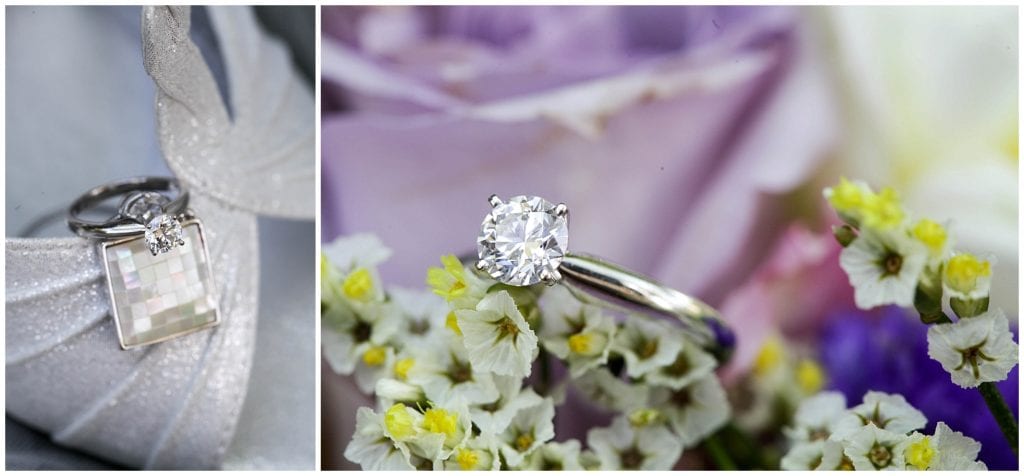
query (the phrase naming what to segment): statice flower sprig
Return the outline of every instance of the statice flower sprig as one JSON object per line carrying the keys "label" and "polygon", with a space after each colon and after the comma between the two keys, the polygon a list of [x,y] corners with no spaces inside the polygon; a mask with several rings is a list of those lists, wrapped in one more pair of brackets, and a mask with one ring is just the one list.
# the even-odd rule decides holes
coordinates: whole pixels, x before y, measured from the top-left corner
{"label": "statice flower sprig", "polygon": [[902,396],[877,392],[868,392],[860,405],[847,409],[845,397],[839,392],[823,392],[800,403],[795,415],[793,425],[785,430],[792,446],[780,463],[784,470],[985,470],[985,464],[977,460],[981,445],[972,439],[952,430],[942,422],[938,422],[934,434],[926,435],[919,432],[928,423],[923,414],[908,403]]}
{"label": "statice flower sprig", "polygon": [[[876,193],[866,184],[841,178],[837,186],[824,189],[824,197],[845,223],[832,229],[836,238],[844,248],[840,255],[840,265],[847,274],[855,291],[855,302],[859,308],[866,309],[889,304],[915,308],[923,323],[931,326],[928,331],[928,354],[948,372],[953,383],[965,388],[978,388],[1011,447],[1017,452],[1017,421],[993,383],[1005,380],[1018,361],[1018,348],[1002,309],[989,309],[993,261],[970,253],[955,250],[947,226],[928,218],[913,219],[911,213],[903,207],[896,192],[888,187]],[[953,311],[952,317],[945,313],[947,307]]]}
{"label": "statice flower sprig", "polygon": [[[441,266],[428,269],[425,292],[383,287],[376,269],[391,253],[372,235],[353,235],[325,245],[322,266],[323,353],[334,372],[355,376],[361,391],[375,396],[376,407],[358,409],[356,428],[344,456],[365,469],[397,470],[600,469],[672,469],[686,448],[694,447],[725,424],[732,413],[723,388],[715,374],[716,360],[676,327],[637,315],[618,320],[609,310],[581,302],[561,286],[510,287],[480,276],[452,255],[441,257]],[[608,427],[590,428],[585,443],[575,440],[555,441],[555,411],[572,411],[561,407],[570,384],[597,405],[617,415]],[[550,366],[557,358],[568,371],[562,381],[554,383]]]}

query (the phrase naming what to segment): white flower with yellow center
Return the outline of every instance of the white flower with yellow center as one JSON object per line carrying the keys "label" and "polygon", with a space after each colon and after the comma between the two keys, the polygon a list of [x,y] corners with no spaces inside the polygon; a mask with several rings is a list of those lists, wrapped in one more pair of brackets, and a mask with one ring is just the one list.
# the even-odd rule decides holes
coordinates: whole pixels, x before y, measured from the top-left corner
{"label": "white flower with yellow center", "polygon": [[902,451],[907,465],[906,469],[915,470],[958,471],[974,470],[979,471],[988,469],[984,463],[976,460],[981,448],[980,443],[951,429],[944,422],[938,422],[934,436],[923,435],[916,432],[912,434],[898,447],[896,451]]}
{"label": "white flower with yellow center", "polygon": [[626,372],[630,377],[639,378],[662,367],[670,365],[675,361],[683,345],[683,339],[666,323],[639,317],[633,317],[625,322],[623,326],[616,335],[612,345],[612,350],[618,352],[624,357],[626,364]]}
{"label": "white flower with yellow center", "polygon": [[991,289],[991,263],[987,260],[982,260],[968,253],[961,253],[955,255],[948,260],[943,271],[943,290],[953,298],[965,300],[974,300],[988,297]]}
{"label": "white flower with yellow center", "polygon": [[591,429],[587,435],[587,442],[600,462],[599,469],[604,471],[613,470],[671,470],[682,454],[683,448],[678,439],[663,425],[633,427],[625,416],[618,416],[609,427]]}
{"label": "white flower with yellow center", "polygon": [[581,445],[578,440],[572,439],[564,442],[548,442],[529,455],[519,468],[523,470],[540,471],[580,471],[584,469],[580,461]]}
{"label": "white flower with yellow center", "polygon": [[923,428],[927,422],[927,418],[918,410],[909,404],[901,394],[890,394],[874,391],[868,391],[865,395],[861,404],[844,413],[833,426],[831,438],[837,440],[847,439],[864,427],[870,425],[882,430],[900,434],[904,434]]}
{"label": "white flower with yellow center", "polygon": [[518,412],[524,408],[537,406],[544,400],[531,388],[523,388],[522,378],[494,375],[493,379],[500,397],[491,402],[474,405],[470,408],[470,414],[475,425],[484,433],[500,433],[504,431]]}
{"label": "white flower with yellow center", "polygon": [[386,434],[385,429],[384,416],[376,413],[370,408],[364,407],[357,409],[355,431],[350,442],[345,450],[344,455],[348,460],[359,465],[364,470],[392,470],[399,471],[416,469],[410,462],[410,453],[408,447],[393,440]]}
{"label": "white flower with yellow center", "polygon": [[411,384],[420,386],[430,401],[437,402],[445,402],[456,399],[460,399],[469,405],[492,402],[500,396],[490,373],[480,371],[471,364],[465,349],[454,335],[439,339],[431,348],[409,350],[413,363],[406,371],[406,381]]}
{"label": "white flower with yellow center", "polygon": [[855,289],[855,304],[862,309],[869,309],[880,305],[893,304],[906,307],[912,306],[919,276],[923,270],[928,256],[925,246],[910,237],[903,231],[879,232],[866,228],[855,240],[840,253],[840,265],[847,274],[851,284]]}
{"label": "white flower with yellow center", "polygon": [[632,385],[613,375],[607,368],[600,367],[586,373],[581,377],[573,381],[573,385],[585,396],[588,401],[606,409],[619,412],[625,412],[635,408],[648,400],[648,387],[643,385]]}
{"label": "white flower with yellow center", "polygon": [[725,392],[716,376],[712,374],[699,379],[683,389],[673,389],[666,387],[652,387],[649,406],[662,413],[684,447],[690,448],[720,428],[728,421],[731,411]]}
{"label": "white flower with yellow center", "polygon": [[519,410],[508,426],[498,437],[501,452],[508,464],[514,467],[519,465],[523,462],[524,458],[539,448],[546,442],[554,438],[554,405],[551,399],[545,398],[537,405]]}
{"label": "white flower with yellow center", "polygon": [[684,345],[677,353],[673,362],[647,373],[644,378],[646,382],[675,389],[680,389],[704,377],[711,375],[717,365],[717,360],[694,343],[680,336],[679,338]]}
{"label": "white flower with yellow center", "polygon": [[931,358],[939,362],[946,371],[950,373],[953,382],[964,388],[976,387],[984,382],[995,382],[1005,380],[1010,370],[1018,363],[1018,346],[1013,340],[1006,317],[1001,309],[993,309],[977,316],[959,319],[956,323],[935,324],[928,329],[928,353]]}
{"label": "white flower with yellow center", "polygon": [[839,470],[844,458],[843,447],[839,442],[819,439],[817,440],[797,442],[780,461],[780,469],[785,470]]}
{"label": "white flower with yellow center", "polygon": [[794,415],[794,422],[791,428],[786,429],[786,434],[792,439],[798,441],[816,441],[829,439],[835,426],[842,417],[846,415],[846,400],[844,395],[838,392],[823,392],[801,401]]}
{"label": "white flower with yellow center", "polygon": [[576,379],[588,370],[606,363],[617,328],[615,321],[598,307],[581,303],[565,288],[560,286],[549,289],[543,294],[540,304],[544,310],[545,321],[541,334],[541,342],[548,351],[568,363],[571,376]]}
{"label": "white flower with yellow center", "polygon": [[378,381],[382,378],[388,376],[395,361],[395,356],[394,349],[387,345],[370,345],[365,347],[355,368],[355,378],[357,385],[361,391],[368,394],[373,392]]}
{"label": "white flower with yellow center", "polygon": [[468,471],[496,471],[500,469],[501,463],[496,441],[492,434],[485,433],[468,438],[463,445],[455,449],[447,460],[443,461],[443,468],[437,469]]}
{"label": "white flower with yellow center", "polygon": [[360,306],[358,311],[346,314],[336,313],[337,308],[330,309],[323,315],[321,330],[322,354],[334,372],[344,375],[349,375],[359,366],[364,378],[371,374],[377,374],[388,362],[390,346],[387,344],[398,331],[400,322],[390,303],[370,302]]}
{"label": "white flower with yellow center", "polygon": [[455,311],[462,337],[470,360],[478,371],[518,377],[530,376],[532,363],[538,352],[538,340],[536,335],[526,322],[509,293],[504,291],[486,295],[473,310],[459,310]]}
{"label": "white flower with yellow center", "polygon": [[392,252],[373,234],[355,234],[340,237],[322,247],[321,264],[321,299],[329,305],[340,299],[356,302],[379,301],[384,297],[376,267],[389,258]]}
{"label": "white flower with yellow center", "polygon": [[852,463],[855,469],[861,471],[884,470],[905,470],[905,458],[901,445],[908,437],[904,434],[880,429],[871,422],[855,431],[843,441],[844,453]]}
{"label": "white flower with yellow center", "polygon": [[418,435],[412,443],[419,453],[424,458],[434,462],[434,467],[439,469],[442,461],[450,457],[458,447],[462,446],[472,434],[472,424],[467,407],[460,400],[454,400],[442,405],[436,405],[422,412],[422,417],[419,421]]}

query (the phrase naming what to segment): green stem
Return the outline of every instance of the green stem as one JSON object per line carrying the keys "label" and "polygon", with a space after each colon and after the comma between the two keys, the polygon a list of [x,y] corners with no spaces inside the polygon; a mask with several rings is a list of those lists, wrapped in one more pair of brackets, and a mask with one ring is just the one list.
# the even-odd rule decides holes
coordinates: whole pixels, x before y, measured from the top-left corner
{"label": "green stem", "polygon": [[539,353],[539,358],[541,362],[541,383],[542,394],[546,395],[551,387],[551,366],[549,354],[542,346]]}
{"label": "green stem", "polygon": [[704,447],[716,466],[720,470],[736,470],[737,466],[732,460],[719,438],[718,434],[713,434],[704,440]]}
{"label": "green stem", "polygon": [[991,382],[986,382],[980,385],[978,389],[1002,432],[1004,437],[1009,444],[1015,455],[1018,455],[1018,425],[1014,416],[997,387]]}

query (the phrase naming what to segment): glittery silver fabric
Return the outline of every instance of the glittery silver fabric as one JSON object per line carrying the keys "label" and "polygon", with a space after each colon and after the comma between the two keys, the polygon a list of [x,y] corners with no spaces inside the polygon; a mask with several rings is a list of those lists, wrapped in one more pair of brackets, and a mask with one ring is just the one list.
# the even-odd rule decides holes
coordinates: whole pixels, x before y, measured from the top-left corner
{"label": "glittery silver fabric", "polygon": [[214,325],[218,320],[216,297],[209,271],[208,258],[200,224],[194,221],[182,227],[183,243],[165,252],[152,254],[144,237],[138,237],[103,247],[112,305],[122,347],[129,348],[153,343]]}
{"label": "glittery silver fabric", "polygon": [[313,98],[299,86],[283,48],[263,35],[248,8],[212,7],[209,12],[227,68],[233,115],[230,119],[207,66],[188,36],[189,7],[146,7],[143,11],[143,38],[146,69],[157,86],[157,121],[161,147],[171,169],[192,192],[192,208],[203,220],[221,316],[221,326],[129,351],[120,351],[98,245],[80,238],[8,239],[6,247],[6,412],[22,422],[49,433],[53,441],[133,468],[218,468],[232,438],[246,393],[255,339],[259,269],[256,213],[310,219],[314,216]]}

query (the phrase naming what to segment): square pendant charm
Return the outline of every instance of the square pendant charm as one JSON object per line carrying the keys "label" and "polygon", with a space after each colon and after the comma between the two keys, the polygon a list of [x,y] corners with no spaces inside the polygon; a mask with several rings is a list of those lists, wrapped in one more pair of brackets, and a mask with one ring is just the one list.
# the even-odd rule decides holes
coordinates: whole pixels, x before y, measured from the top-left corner
{"label": "square pendant charm", "polygon": [[183,243],[165,252],[153,255],[144,236],[102,244],[102,248],[113,313],[121,347],[125,349],[151,344],[217,325],[219,317],[208,252],[201,224],[196,218],[181,223]]}

